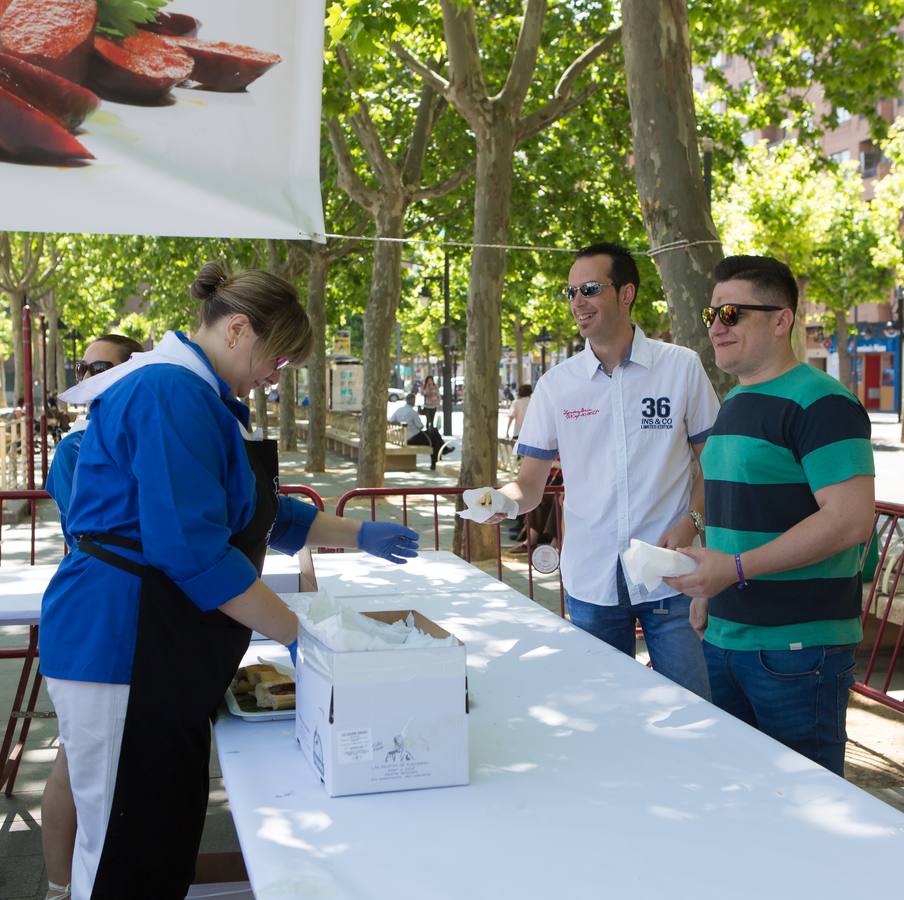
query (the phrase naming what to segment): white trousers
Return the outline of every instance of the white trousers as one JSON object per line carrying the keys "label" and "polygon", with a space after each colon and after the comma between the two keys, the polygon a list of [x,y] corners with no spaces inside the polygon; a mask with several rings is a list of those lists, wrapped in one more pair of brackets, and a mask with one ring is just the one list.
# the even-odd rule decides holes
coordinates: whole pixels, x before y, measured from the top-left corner
{"label": "white trousers", "polygon": [[46,678],[47,687],[58,717],[60,739],[66,749],[70,779],[77,815],[77,831],[72,866],[72,900],[89,900],[104,844],[113,799],[123,732],[130,689],[129,685],[95,683]]}

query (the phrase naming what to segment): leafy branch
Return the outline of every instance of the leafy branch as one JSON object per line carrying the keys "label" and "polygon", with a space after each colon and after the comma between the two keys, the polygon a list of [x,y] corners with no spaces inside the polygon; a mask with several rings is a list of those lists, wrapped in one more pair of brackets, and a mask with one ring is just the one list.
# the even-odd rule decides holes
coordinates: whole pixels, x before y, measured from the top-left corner
{"label": "leafy branch", "polygon": [[169,0],[98,0],[97,5],[98,9],[96,31],[114,37],[125,37],[136,33],[138,25],[155,21],[159,10],[169,2]]}

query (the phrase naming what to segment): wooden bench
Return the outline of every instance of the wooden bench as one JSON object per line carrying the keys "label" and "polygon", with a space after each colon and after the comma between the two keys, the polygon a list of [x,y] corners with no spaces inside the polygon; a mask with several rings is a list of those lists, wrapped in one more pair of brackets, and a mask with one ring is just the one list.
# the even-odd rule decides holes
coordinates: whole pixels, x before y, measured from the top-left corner
{"label": "wooden bench", "polygon": [[[328,411],[325,433],[327,449],[337,453],[346,458],[357,461],[360,449],[360,415],[355,413]],[[405,439],[405,425],[389,425],[387,427],[387,437],[385,448],[384,470],[397,471],[415,471],[417,467],[417,456],[425,454],[430,457],[431,448],[427,446],[408,446]],[[306,440],[308,422],[300,422],[298,426],[300,439]]]}
{"label": "wooden bench", "polygon": [[407,442],[407,426],[400,424],[395,424],[389,423],[387,426],[387,443],[393,445],[398,448],[403,448],[409,452],[413,452],[416,456],[421,455],[432,456],[432,447],[428,445],[409,445]]}

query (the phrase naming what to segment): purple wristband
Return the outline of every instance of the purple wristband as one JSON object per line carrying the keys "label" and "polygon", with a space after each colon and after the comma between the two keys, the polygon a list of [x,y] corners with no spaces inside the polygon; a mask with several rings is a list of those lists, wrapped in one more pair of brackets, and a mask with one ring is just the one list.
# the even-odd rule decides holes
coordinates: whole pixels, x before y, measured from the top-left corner
{"label": "purple wristband", "polygon": [[735,554],[735,560],[738,577],[737,587],[741,589],[747,586],[747,582],[745,578],[741,562],[740,554]]}

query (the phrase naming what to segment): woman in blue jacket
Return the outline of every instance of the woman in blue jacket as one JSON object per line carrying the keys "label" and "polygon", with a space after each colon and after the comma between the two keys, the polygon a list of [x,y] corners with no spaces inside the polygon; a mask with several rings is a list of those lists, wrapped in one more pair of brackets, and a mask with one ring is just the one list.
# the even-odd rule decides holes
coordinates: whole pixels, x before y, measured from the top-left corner
{"label": "woman in blue jacket", "polygon": [[[48,885],[46,900],[65,900],[70,897],[71,865],[77,822],[69,779],[64,745],[61,743],[42,796],[41,807],[41,834]],[[75,468],[88,420],[85,415],[76,420],[56,447],[44,487],[57,504],[65,542],[71,551],[76,543],[66,527]],[[143,347],[136,341],[120,334],[106,334],[88,344],[83,358],[75,363],[76,382],[91,377],[126,362],[132,354],[143,352]]]}
{"label": "woman in blue jacket", "polygon": [[192,295],[201,302],[200,327],[192,339],[169,332],[155,349],[81,383],[60,398],[69,402],[90,402],[91,427],[86,431],[75,470],[68,527],[78,546],[61,564],[43,599],[40,647],[42,667],[59,720],[78,817],[72,876],[72,899],[182,900],[191,881],[207,805],[210,719],[247,648],[252,628],[294,649],[298,619],[259,578],[268,546],[292,554],[310,540],[318,545],[355,547],[399,563],[417,554],[417,533],[392,523],[360,523],[320,513],[312,506],[278,494],[276,444],[248,431],[248,409],[238,399],[273,382],[283,364],[300,365],[310,350],[311,328],[292,285],[268,273],[253,271],[231,274],[219,264],[207,264],[192,285]]}

